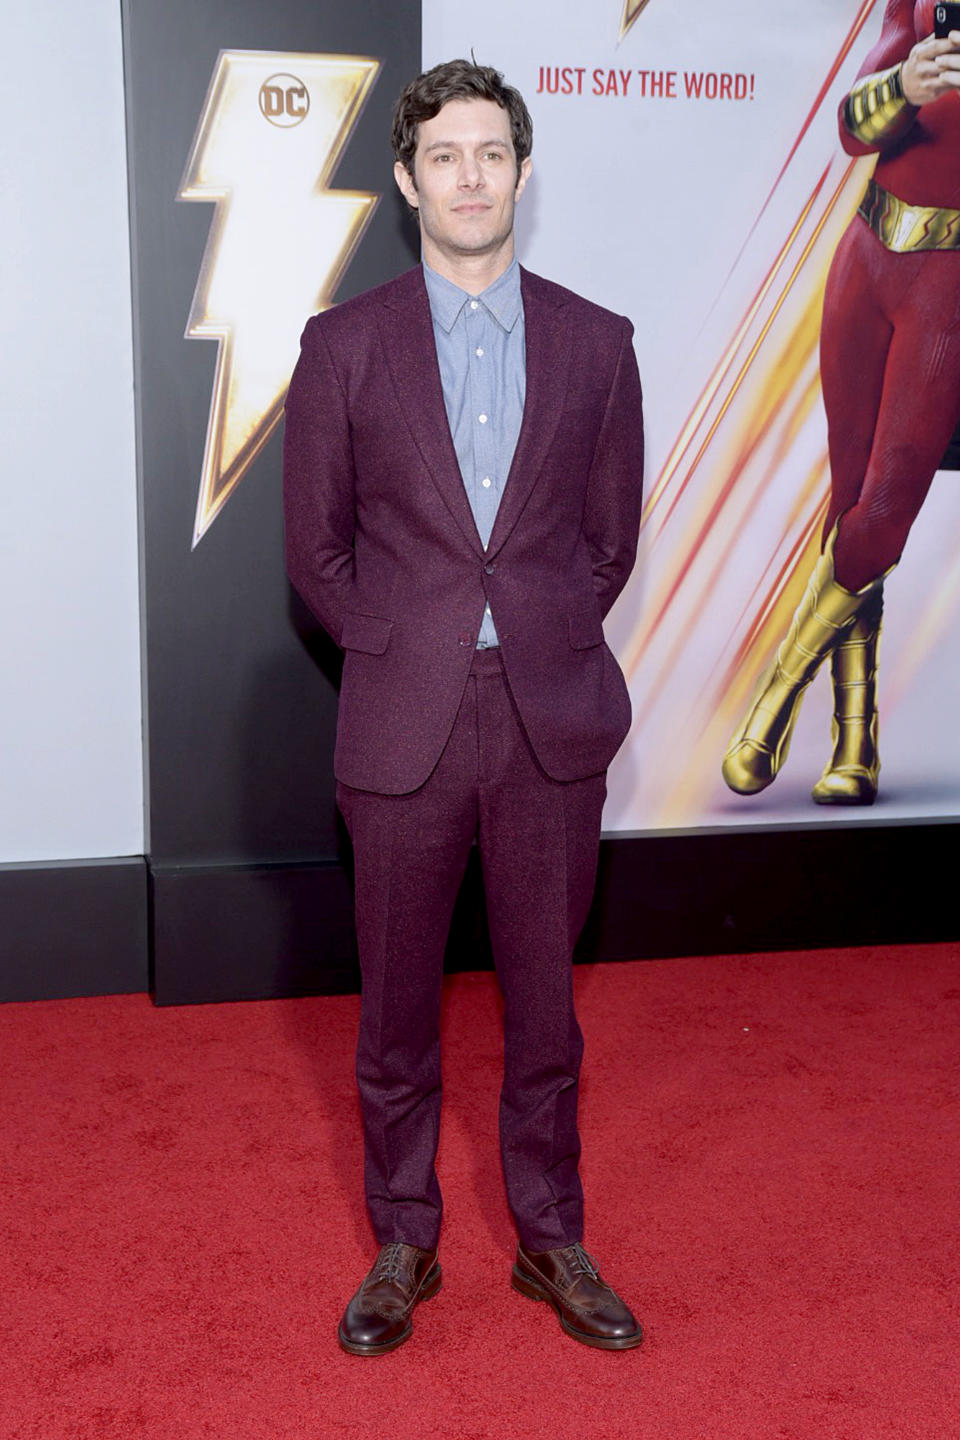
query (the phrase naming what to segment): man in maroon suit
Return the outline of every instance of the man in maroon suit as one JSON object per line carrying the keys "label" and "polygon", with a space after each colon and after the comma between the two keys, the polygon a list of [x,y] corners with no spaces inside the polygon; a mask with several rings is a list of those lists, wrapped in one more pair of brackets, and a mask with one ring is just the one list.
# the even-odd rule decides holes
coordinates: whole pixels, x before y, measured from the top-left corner
{"label": "man in maroon suit", "polygon": [[440,1112],[439,1015],[443,955],[453,905],[472,843],[479,847],[494,956],[505,1001],[505,1068],[500,1108],[501,1160],[520,1243],[512,1283],[522,1294],[552,1303],[567,1334],[602,1349],[639,1345],[642,1330],[583,1248],[576,1095],[583,1040],[573,1010],[571,957],[592,897],[607,766],[627,733],[631,709],[623,675],[604,641],[602,622],[634,564],[641,500],[642,454],[641,396],[629,322],[519,268],[514,257],[513,212],[530,173],[531,121],[521,96],[490,68],[455,60],[417,77],[398,101],[394,124],[397,184],[420,219],[423,265],[308,321],[286,405],[285,494],[289,573],[294,584],[345,654],[335,757],[337,797],[354,846],[357,930],[363,985],[357,1071],[364,1120],[366,1194],[381,1253],[340,1321],[339,1343],[352,1354],[381,1355],[409,1338],[413,1307],[439,1289],[440,1192],[434,1167]]}

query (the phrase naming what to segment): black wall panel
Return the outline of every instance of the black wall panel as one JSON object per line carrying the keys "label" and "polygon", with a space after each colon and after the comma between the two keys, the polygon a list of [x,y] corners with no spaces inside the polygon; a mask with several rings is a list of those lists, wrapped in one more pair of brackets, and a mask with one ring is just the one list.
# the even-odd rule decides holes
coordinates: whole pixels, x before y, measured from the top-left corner
{"label": "black wall panel", "polygon": [[[155,884],[153,895],[157,967],[180,962],[190,970],[219,960],[182,919],[165,925],[166,896],[179,895],[191,866],[212,885],[217,868],[249,875],[250,867],[336,861],[341,850],[333,798],[332,758],[339,660],[335,649],[305,611],[285,580],[282,544],[280,436],[277,428],[195,548],[191,548],[218,344],[183,336],[217,205],[176,199],[219,52],[266,51],[264,71],[296,72],[298,53],[371,57],[382,64],[329,188],[377,193],[382,197],[334,296],[340,300],[397,274],[417,260],[418,237],[395,192],[389,138],[391,109],[402,86],[420,69],[420,11],[409,0],[124,0],[123,12],[134,281],[135,349],[141,506],[149,862],[153,871],[177,871],[178,885]],[[269,290],[284,278],[288,219],[281,204],[275,217],[276,240],[255,283]],[[338,946],[331,940],[330,964],[336,969]],[[313,952],[322,980],[324,957]]]}

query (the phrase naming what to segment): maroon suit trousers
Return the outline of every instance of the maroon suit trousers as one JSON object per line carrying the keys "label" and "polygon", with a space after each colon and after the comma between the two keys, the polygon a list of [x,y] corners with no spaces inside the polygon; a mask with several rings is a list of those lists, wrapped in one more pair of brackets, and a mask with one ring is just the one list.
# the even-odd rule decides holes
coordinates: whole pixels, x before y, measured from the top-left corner
{"label": "maroon suit trousers", "polygon": [[572,950],[586,917],[594,889],[605,773],[566,783],[548,778],[533,756],[512,700],[498,649],[477,652],[452,732],[434,771],[420,788],[405,795],[385,795],[337,785],[337,798],[354,846],[357,930],[363,983],[357,1069],[365,1131],[365,1180],[368,1205],[378,1243],[401,1241],[429,1249],[438,1243],[442,1201],[435,1168],[440,1118],[441,1078],[439,1032],[442,963],[452,911],[472,843],[479,848],[494,959],[504,999],[504,1071],[499,1113],[502,1162],[509,1202],[522,1244],[535,1253],[581,1240],[583,1202],[578,1170],[577,1095],[583,1041],[572,1003]]}

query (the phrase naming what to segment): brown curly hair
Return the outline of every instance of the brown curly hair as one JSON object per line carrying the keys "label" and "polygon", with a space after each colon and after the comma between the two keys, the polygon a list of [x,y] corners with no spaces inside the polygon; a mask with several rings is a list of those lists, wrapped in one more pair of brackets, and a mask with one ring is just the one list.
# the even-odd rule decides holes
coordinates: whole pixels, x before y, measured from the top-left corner
{"label": "brown curly hair", "polygon": [[492,101],[506,111],[510,122],[511,136],[518,169],[532,150],[532,119],[519,91],[505,83],[501,71],[463,59],[455,59],[435,66],[417,77],[406,86],[398,99],[393,116],[392,141],[395,156],[412,177],[420,124],[434,118],[448,101],[476,99]]}

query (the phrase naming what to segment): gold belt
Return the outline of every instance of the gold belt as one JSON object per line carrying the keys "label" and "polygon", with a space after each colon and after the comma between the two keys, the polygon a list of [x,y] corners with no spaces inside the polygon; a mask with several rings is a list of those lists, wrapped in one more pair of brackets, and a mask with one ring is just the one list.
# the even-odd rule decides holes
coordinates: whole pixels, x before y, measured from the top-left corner
{"label": "gold belt", "polygon": [[857,211],[884,246],[895,253],[937,250],[947,251],[960,249],[960,210],[937,207],[910,206],[885,190],[871,178]]}

